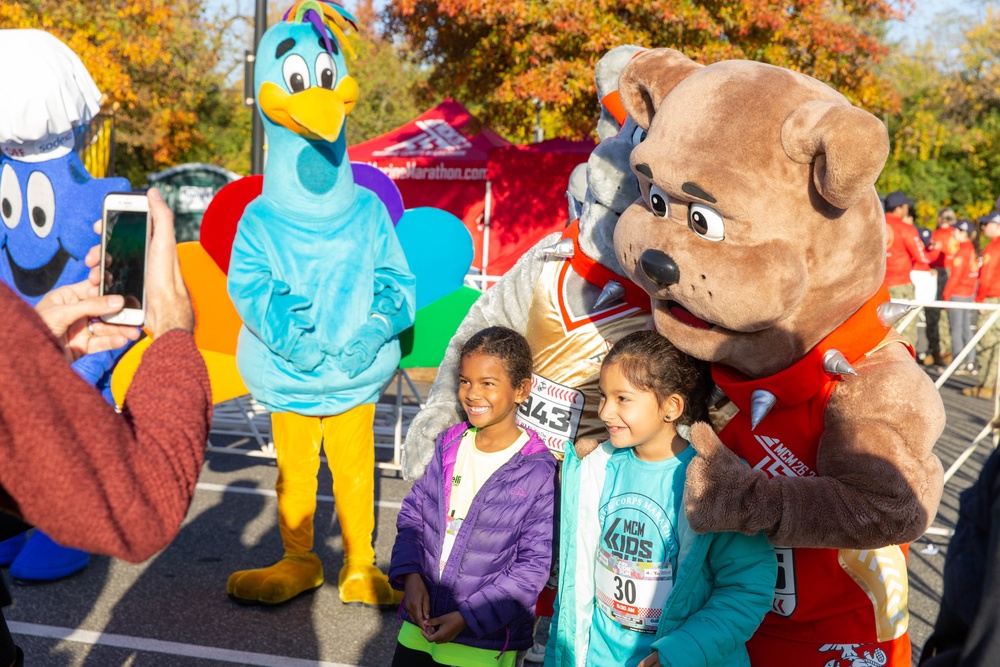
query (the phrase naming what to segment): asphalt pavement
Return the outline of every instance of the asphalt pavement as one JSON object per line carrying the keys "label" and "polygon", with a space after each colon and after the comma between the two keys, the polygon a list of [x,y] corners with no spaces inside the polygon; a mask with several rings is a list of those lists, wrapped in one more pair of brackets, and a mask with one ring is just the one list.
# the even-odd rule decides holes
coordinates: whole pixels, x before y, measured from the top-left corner
{"label": "asphalt pavement", "polygon": [[[189,514],[176,540],[160,554],[139,566],[96,555],[81,573],[62,581],[36,585],[13,584],[5,571],[15,603],[4,610],[16,640],[24,649],[28,666],[210,667],[234,664],[291,667],[381,666],[390,664],[399,624],[396,611],[342,605],[336,591],[336,577],[342,562],[341,538],[331,495],[331,480],[324,466],[321,472],[319,509],[315,520],[317,551],[325,567],[327,582],[314,592],[277,607],[242,606],[229,599],[225,591],[227,577],[235,570],[268,565],[281,557],[274,493],[276,471],[273,460],[262,455],[248,425],[246,437],[220,417]],[[947,536],[927,535],[910,547],[910,632],[917,656],[937,613]],[[973,383],[969,376],[951,379],[942,390],[949,422],[936,450],[947,467],[992,417],[992,402],[961,396],[960,389]],[[379,567],[387,568],[395,531],[395,520],[400,502],[411,486],[390,470],[376,471],[376,549]],[[952,529],[957,515],[958,493],[973,482],[988,452],[988,444],[982,445],[947,486],[935,528]],[[394,386],[389,388],[380,411],[382,444],[392,443]],[[392,459],[391,447],[376,450],[381,461]],[[267,427],[260,414],[254,425]],[[406,405],[415,399],[405,393]]]}

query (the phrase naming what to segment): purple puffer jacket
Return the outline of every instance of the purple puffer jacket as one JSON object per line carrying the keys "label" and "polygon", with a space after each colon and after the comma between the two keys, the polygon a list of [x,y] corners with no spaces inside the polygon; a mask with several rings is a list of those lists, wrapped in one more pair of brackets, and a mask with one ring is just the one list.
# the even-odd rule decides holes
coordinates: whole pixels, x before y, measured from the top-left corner
{"label": "purple puffer jacket", "polygon": [[[555,460],[539,436],[528,429],[529,442],[493,475],[476,494],[458,535],[444,570],[439,577],[439,565],[451,489],[451,480],[461,439],[470,426],[467,422],[450,427],[438,437],[435,457],[404,500],[397,521],[397,533],[388,577],[395,588],[402,591],[405,574],[420,572],[430,595],[430,618],[459,610],[469,626],[453,640],[463,645],[500,651],[529,649],[533,644],[534,608],[538,596],[549,576],[552,547]],[[403,619],[410,620],[403,605],[401,612]]]}

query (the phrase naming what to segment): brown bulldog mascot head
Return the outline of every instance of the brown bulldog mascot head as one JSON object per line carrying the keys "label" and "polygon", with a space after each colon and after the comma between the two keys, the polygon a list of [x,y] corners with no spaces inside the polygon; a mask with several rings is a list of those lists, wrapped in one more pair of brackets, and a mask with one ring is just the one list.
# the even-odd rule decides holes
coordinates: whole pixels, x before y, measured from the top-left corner
{"label": "brown bulldog mascot head", "polygon": [[[652,296],[656,329],[684,351],[715,364],[713,374],[738,411],[722,434],[725,446],[707,424],[695,424],[690,436],[699,455],[689,466],[685,498],[688,519],[696,531],[765,531],[775,544],[788,547],[875,548],[916,539],[934,517],[941,492],[941,465],[931,450],[945,423],[940,395],[890,325],[893,308],[882,288],[885,269],[884,217],[874,185],[888,154],[888,134],[880,121],[816,79],[789,70],[750,61],[725,61],[702,67],[673,49],[656,49],[638,56],[622,71],[619,88],[624,108],[648,135],[630,154],[642,196],[621,215],[613,241],[623,271]],[[757,441],[799,447],[795,458],[772,458]],[[827,365],[834,343],[850,351],[845,365]]]}
{"label": "brown bulldog mascot head", "polygon": [[657,49],[635,59],[622,73],[620,89],[625,109],[649,135],[632,153],[631,164],[640,182],[642,199],[626,211],[617,225],[615,243],[622,266],[654,299],[656,328],[692,356],[729,365],[753,377],[767,376],[793,363],[875,294],[884,279],[884,216],[874,185],[888,154],[887,130],[876,117],[852,106],[842,95],[812,78],[793,71],[750,61],[727,61],[704,67],[672,49]]}

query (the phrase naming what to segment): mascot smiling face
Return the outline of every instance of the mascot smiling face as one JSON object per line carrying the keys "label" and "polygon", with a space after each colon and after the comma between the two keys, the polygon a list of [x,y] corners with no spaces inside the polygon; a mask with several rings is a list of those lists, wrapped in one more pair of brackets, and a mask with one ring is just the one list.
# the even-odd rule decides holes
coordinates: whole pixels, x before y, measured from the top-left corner
{"label": "mascot smiling face", "polygon": [[72,149],[100,107],[100,94],[79,58],[54,36],[37,30],[7,30],[0,36],[0,61],[19,63],[0,72],[0,89],[4,90],[5,102],[0,108],[0,229],[0,280],[8,284],[32,305],[55,287],[83,280],[88,272],[83,260],[89,248],[100,241],[92,226],[100,217],[103,199],[108,192],[131,190],[126,178],[93,179]]}
{"label": "mascot smiling face", "polygon": [[5,158],[0,173],[0,217],[3,223],[0,233],[4,253],[0,260],[0,280],[12,286],[32,305],[55,287],[83,280],[89,272],[83,261],[88,249],[99,242],[99,236],[93,232],[93,224],[100,216],[104,195],[110,192],[130,190],[126,179],[92,179],[76,154],[70,153],[62,157],[38,162],[26,162]]}

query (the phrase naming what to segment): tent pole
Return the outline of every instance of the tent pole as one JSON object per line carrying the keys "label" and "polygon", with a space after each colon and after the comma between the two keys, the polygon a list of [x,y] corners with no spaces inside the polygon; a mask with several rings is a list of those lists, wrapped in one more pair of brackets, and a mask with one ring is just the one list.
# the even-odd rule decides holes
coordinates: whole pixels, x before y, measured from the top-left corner
{"label": "tent pole", "polygon": [[484,211],[484,226],[483,241],[482,264],[482,273],[481,286],[482,292],[486,290],[488,286],[486,280],[488,264],[491,221],[492,191],[492,185],[490,180],[486,180],[485,188]]}

